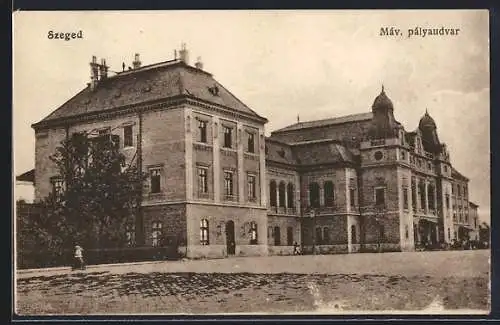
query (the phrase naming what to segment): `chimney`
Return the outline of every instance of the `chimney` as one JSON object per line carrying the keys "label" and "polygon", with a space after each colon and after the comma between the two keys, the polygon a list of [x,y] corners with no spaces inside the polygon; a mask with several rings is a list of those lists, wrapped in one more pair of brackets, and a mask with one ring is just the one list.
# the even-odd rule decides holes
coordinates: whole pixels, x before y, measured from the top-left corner
{"label": "chimney", "polygon": [[105,59],[101,59],[101,64],[99,66],[99,80],[105,79],[107,78],[108,68],[110,68],[106,65],[106,61]]}
{"label": "chimney", "polygon": [[91,78],[90,85],[91,89],[95,89],[96,85],[97,86],[99,74],[99,63],[98,65],[96,56],[92,56],[92,60],[90,64],[91,70]]}
{"label": "chimney", "polygon": [[186,64],[189,64],[189,54],[187,49],[186,48],[186,44],[184,43],[182,43],[181,48],[180,52],[179,50],[180,60]]}
{"label": "chimney", "polygon": [[195,62],[195,67],[198,69],[203,70],[203,64],[201,60],[201,57],[198,57],[197,60],[196,64]]}
{"label": "chimney", "polygon": [[132,62],[134,70],[135,69],[137,69],[141,67],[141,62],[139,56],[139,55],[137,52],[135,55],[134,61]]}

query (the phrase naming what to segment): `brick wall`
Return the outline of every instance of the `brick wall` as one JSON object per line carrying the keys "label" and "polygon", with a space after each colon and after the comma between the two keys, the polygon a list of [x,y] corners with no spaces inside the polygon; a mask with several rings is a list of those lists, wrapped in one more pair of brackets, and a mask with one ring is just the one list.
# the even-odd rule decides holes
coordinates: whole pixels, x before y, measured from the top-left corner
{"label": "brick wall", "polygon": [[384,236],[381,242],[388,243],[400,243],[400,226],[399,213],[386,213],[385,215],[381,216],[378,220],[373,216],[368,215],[363,217],[362,227],[362,231],[364,234],[364,243],[370,244],[371,243],[378,243],[379,241],[380,228],[379,224],[383,226]]}
{"label": "brick wall", "polygon": [[35,201],[39,201],[48,196],[52,189],[52,185],[50,181],[51,177],[55,176],[59,173],[54,163],[49,159],[50,155],[53,155],[60,144],[66,137],[66,132],[65,128],[58,128],[40,132],[36,132],[35,147]]}
{"label": "brick wall", "polygon": [[[221,257],[227,255],[226,228],[227,221],[234,221],[234,230],[236,249],[236,255],[261,255],[266,252],[262,247],[267,245],[266,228],[267,230],[267,217],[265,209],[258,209],[234,206],[227,206],[208,204],[189,204],[187,208],[187,238],[189,257]],[[209,227],[209,245],[201,245],[201,239],[200,228],[202,219],[207,219]],[[250,227],[251,222],[255,222],[257,226],[257,244],[251,244]]]}
{"label": "brick wall", "polygon": [[174,109],[162,110],[148,112],[144,113],[143,120],[142,151],[144,171],[148,171],[148,167],[155,166],[162,166],[162,195],[149,196],[150,186],[149,179],[145,185],[145,201],[159,200],[162,201],[166,200],[170,201],[183,200],[186,198],[185,163],[185,128],[183,107]]}
{"label": "brick wall", "polygon": [[344,168],[333,169],[329,168],[324,168],[313,171],[309,171],[300,175],[301,188],[301,200],[304,209],[310,206],[310,196],[309,185],[314,182],[318,183],[320,190],[320,205],[323,209],[325,204],[324,191],[324,183],[327,181],[332,181],[334,185],[334,201],[333,212],[338,213],[347,212],[347,191],[346,193],[348,179],[346,179],[346,172]]}
{"label": "brick wall", "polygon": [[267,230],[268,244],[270,246],[275,246],[275,239],[277,235],[274,228],[279,227],[280,231],[279,232],[280,246],[288,246],[288,227],[291,227],[293,230],[292,235],[292,244],[294,242],[301,243],[301,223],[299,217],[275,216],[268,216],[268,226]]}
{"label": "brick wall", "polygon": [[185,246],[187,235],[186,208],[185,204],[176,204],[170,205],[147,206],[143,207],[144,234],[145,238],[145,246],[152,246],[152,228],[153,222],[159,221],[163,223],[163,236],[171,236],[177,238],[180,246]]}

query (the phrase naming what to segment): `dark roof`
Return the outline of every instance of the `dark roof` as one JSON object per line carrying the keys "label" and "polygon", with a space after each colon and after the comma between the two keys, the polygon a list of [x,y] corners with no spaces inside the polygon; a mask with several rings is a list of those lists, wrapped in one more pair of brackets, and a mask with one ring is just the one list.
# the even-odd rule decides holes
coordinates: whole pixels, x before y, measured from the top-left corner
{"label": "dark roof", "polygon": [[266,161],[270,161],[290,165],[296,165],[297,162],[290,146],[284,143],[275,140],[270,138],[266,138],[265,144],[266,150],[265,148],[266,156]]}
{"label": "dark roof", "polygon": [[271,138],[266,138],[266,160],[269,162],[274,162],[298,166],[305,166],[323,164],[332,164],[345,162],[350,163],[355,163],[355,155],[349,150],[334,140],[307,141],[289,145]]}
{"label": "dark roof", "polygon": [[379,109],[384,110],[388,109],[393,110],[393,104],[389,97],[387,96],[385,92],[384,87],[382,87],[381,93],[376,97],[373,104],[372,103],[372,108],[373,110],[377,110]]}
{"label": "dark roof", "polygon": [[452,178],[456,179],[465,180],[463,181],[468,181],[468,178],[459,172],[458,172],[453,166],[451,171],[452,173]]}
{"label": "dark roof", "polygon": [[[182,61],[174,60],[126,71],[99,81],[95,89],[86,87],[65,103],[41,121],[45,122],[90,113],[95,113],[131,105],[182,95],[191,96],[201,100],[217,104],[244,114],[263,119],[255,112],[243,103],[213,78],[211,74],[204,71],[187,65]],[[218,91],[215,96],[209,88],[217,87]]]}
{"label": "dark roof", "polygon": [[32,169],[20,175],[16,176],[16,180],[19,181],[24,181],[34,183],[35,181],[35,171],[36,170]]}
{"label": "dark roof", "polygon": [[374,115],[370,112],[366,113],[355,114],[338,117],[326,119],[309,121],[305,122],[299,122],[277,130],[272,132],[273,133],[285,132],[290,131],[298,130],[308,128],[322,127],[339,124],[348,123],[358,122],[362,121],[371,120]]}
{"label": "dark roof", "polygon": [[303,145],[294,146],[292,149],[296,157],[298,163],[303,166],[323,164],[331,164],[347,162],[350,163],[355,163],[354,156],[348,149],[334,141],[328,142],[320,142]]}
{"label": "dark roof", "polygon": [[479,207],[479,205],[471,201],[469,201],[469,205],[474,207],[475,208]]}

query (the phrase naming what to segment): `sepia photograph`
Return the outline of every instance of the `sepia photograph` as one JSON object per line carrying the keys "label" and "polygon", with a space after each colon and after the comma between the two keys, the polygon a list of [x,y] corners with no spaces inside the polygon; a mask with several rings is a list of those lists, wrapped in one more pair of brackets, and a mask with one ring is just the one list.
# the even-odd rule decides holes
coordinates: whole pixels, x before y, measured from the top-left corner
{"label": "sepia photograph", "polygon": [[491,307],[490,192],[490,84],[489,11],[485,10],[308,10],[22,11],[13,12],[13,212],[13,313],[20,316],[55,315],[171,315],[288,314],[292,315],[429,314],[489,315]]}

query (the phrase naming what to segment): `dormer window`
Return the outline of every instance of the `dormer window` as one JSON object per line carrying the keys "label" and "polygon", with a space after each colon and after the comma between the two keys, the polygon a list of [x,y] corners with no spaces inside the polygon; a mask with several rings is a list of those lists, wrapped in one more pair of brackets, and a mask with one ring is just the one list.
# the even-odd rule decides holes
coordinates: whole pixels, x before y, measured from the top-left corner
{"label": "dormer window", "polygon": [[217,85],[215,85],[211,87],[208,87],[209,92],[214,96],[219,96],[219,89]]}

